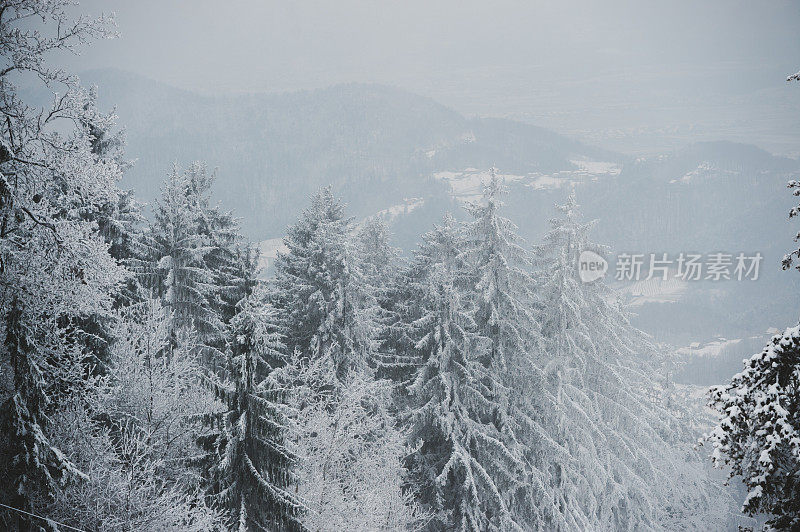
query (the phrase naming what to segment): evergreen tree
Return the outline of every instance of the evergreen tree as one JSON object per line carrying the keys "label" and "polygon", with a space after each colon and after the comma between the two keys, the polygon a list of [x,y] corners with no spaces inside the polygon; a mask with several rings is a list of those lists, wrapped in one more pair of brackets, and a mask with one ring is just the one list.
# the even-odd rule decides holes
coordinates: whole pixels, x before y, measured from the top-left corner
{"label": "evergreen tree", "polygon": [[165,305],[174,314],[170,333],[174,345],[176,332],[183,328],[191,327],[198,331],[202,343],[207,346],[224,334],[224,325],[214,306],[217,297],[216,274],[205,262],[205,257],[211,250],[208,237],[199,231],[199,218],[202,212],[203,199],[197,197],[199,191],[206,191],[196,185],[205,171],[202,166],[195,164],[184,174],[175,166],[164,184],[155,214],[155,218],[147,238],[147,253],[149,262],[144,264],[146,284],[163,300]]}
{"label": "evergreen tree", "polygon": [[[141,239],[140,227],[144,219],[141,213],[141,206],[136,200],[131,190],[119,192],[116,198],[86,198],[80,195],[75,203],[65,210],[64,215],[97,224],[99,234],[109,247],[109,254],[121,265],[131,264],[138,256]],[[63,320],[69,322],[68,328],[84,352],[84,363],[94,372],[106,372],[111,356],[112,332],[114,315],[93,313],[87,316],[64,316]],[[90,92],[90,99],[83,105],[86,115],[82,125],[89,139],[92,154],[96,157],[98,165],[106,165],[124,170],[131,164],[124,159],[124,138],[121,133],[111,134],[116,117],[112,115],[104,115],[97,110],[95,101],[96,93],[94,87]],[[130,304],[141,298],[141,290],[134,275],[129,275],[119,292],[114,295],[115,306]]]}
{"label": "evergreen tree", "polygon": [[368,288],[366,292],[371,299],[370,303],[377,305],[386,300],[388,289],[397,275],[397,267],[400,260],[400,251],[391,246],[389,229],[384,221],[379,218],[372,218],[363,222],[355,236],[358,257],[357,263],[361,278]]}
{"label": "evergreen tree", "polygon": [[[31,499],[41,497],[40,493],[53,494],[58,492],[60,485],[83,475],[63,453],[53,445],[42,429],[47,419],[45,412],[50,403],[45,376],[52,375],[57,368],[48,365],[37,351],[27,329],[19,300],[14,298],[6,314],[5,335],[5,353],[9,358],[8,362],[13,372],[15,394],[3,404],[3,417],[0,423],[3,435],[0,442],[3,453],[4,472],[0,476],[4,482],[6,493],[4,499],[11,506],[22,509],[31,509]],[[12,514],[5,516],[5,523],[12,529],[22,528],[20,516]]]}
{"label": "evergreen tree", "polygon": [[[81,219],[97,222],[100,235],[108,243],[110,255],[120,263],[126,264],[132,259],[139,257],[140,236],[140,227],[144,220],[142,213],[142,206],[135,198],[133,190],[119,191],[115,202],[103,199],[93,202],[83,202],[74,208]],[[123,172],[131,167],[132,163],[125,159],[125,138],[123,132],[114,130],[117,117],[113,114],[102,114],[96,107],[96,90],[94,86],[90,92],[90,99],[84,106],[87,116],[82,124],[89,139],[92,153],[96,156],[100,164],[115,166]],[[132,288],[128,287],[128,291],[135,292]]]}
{"label": "evergreen tree", "polygon": [[214,379],[216,392],[228,408],[221,416],[223,430],[218,445],[219,462],[211,468],[212,494],[219,505],[226,509],[230,517],[231,527],[241,531],[258,530],[304,530],[301,519],[306,506],[291,489],[297,482],[294,470],[297,459],[288,442],[291,431],[287,403],[287,388],[271,374],[285,362],[279,329],[274,309],[268,304],[260,290],[241,299],[231,325],[231,340],[228,350],[227,378],[224,382]]}
{"label": "evergreen tree", "polygon": [[611,528],[620,530],[671,527],[693,522],[698,526],[726,527],[731,516],[731,499],[712,483],[692,447],[693,435],[689,427],[668,406],[668,399],[654,377],[661,355],[650,339],[632,326],[602,280],[582,283],[577,268],[580,252],[589,250],[603,255],[605,249],[589,242],[588,233],[593,224],[581,222],[574,194],[559,209],[565,216],[551,221],[552,227],[539,251],[543,259],[540,319],[548,358],[538,363],[544,372],[540,399],[546,402],[539,422],[546,431],[535,440],[541,489],[533,493],[535,504],[555,510],[541,517],[546,520],[541,526],[556,528]]}
{"label": "evergreen tree", "polygon": [[396,291],[401,289],[403,276],[404,262],[400,256],[400,251],[390,245],[389,241],[390,237],[389,230],[384,221],[379,218],[371,218],[364,222],[355,236],[354,246],[357,257],[356,265],[358,276],[360,299],[357,306],[360,310],[359,319],[371,343],[370,366],[377,370],[377,376],[381,378],[399,379],[401,374],[394,370],[401,368],[407,369],[407,360],[396,350],[393,325],[397,323],[400,318],[398,305],[402,303]]}
{"label": "evergreen tree", "polygon": [[419,360],[416,345],[415,332],[411,324],[422,317],[423,309],[416,303],[423,299],[422,285],[413,281],[418,273],[404,262],[398,261],[397,271],[387,287],[385,296],[381,303],[381,326],[375,356],[376,376],[395,382],[395,402],[398,409],[403,411],[408,405],[408,386],[415,377]]}
{"label": "evergreen tree", "polygon": [[185,172],[188,179],[188,194],[190,208],[196,217],[196,233],[204,238],[205,242],[203,261],[207,269],[213,272],[213,284],[215,288],[210,301],[211,306],[223,322],[227,324],[236,312],[236,305],[244,295],[240,289],[242,285],[242,260],[247,260],[246,255],[250,252],[243,243],[238,221],[231,212],[224,211],[217,205],[211,204],[211,190],[216,177],[215,173],[209,173],[203,164],[195,163]]}
{"label": "evergreen tree", "polygon": [[[782,261],[782,266],[784,270],[791,268],[795,258],[800,258],[800,249],[794,249],[786,254]],[[794,180],[790,180],[787,185],[788,189],[792,189],[792,193],[795,197],[800,196],[800,181]],[[789,220],[800,215],[800,205],[796,205],[789,210]],[[795,242],[800,241],[800,231],[794,237]],[[795,265],[795,269],[800,269],[800,265]]]}
{"label": "evergreen tree", "polygon": [[520,237],[515,234],[516,226],[509,220],[500,216],[499,211],[503,204],[500,197],[507,190],[496,173],[496,169],[492,168],[490,179],[484,190],[482,202],[467,205],[467,209],[474,220],[466,227],[467,241],[466,260],[473,273],[475,307],[475,320],[478,332],[491,341],[487,362],[506,374],[511,367],[511,374],[519,374],[518,369],[524,365],[529,352],[536,344],[540,332],[531,308],[535,283],[528,270],[531,264],[528,254],[522,246]]}
{"label": "evergreen tree", "polygon": [[352,230],[352,220],[345,217],[343,206],[333,195],[330,188],[325,188],[313,197],[311,204],[303,213],[299,221],[291,227],[284,241],[288,249],[287,253],[278,255],[276,262],[275,303],[286,321],[286,343],[288,352],[298,351],[309,358],[331,357],[337,375],[342,382],[352,370],[360,371],[366,368],[374,342],[372,319],[362,319],[365,309],[359,306],[363,296],[358,280],[357,256],[348,241]]}
{"label": "evergreen tree", "polygon": [[[717,411],[720,417],[718,425],[703,438],[714,446],[712,461],[718,466],[730,465],[730,477],[741,476],[749,491],[743,505],[743,511],[751,515],[768,512],[773,517],[766,523],[776,529],[793,530],[800,526],[800,506],[797,502],[800,495],[798,472],[800,468],[800,421],[797,414],[800,408],[800,326],[789,327],[782,335],[776,335],[763,351],[744,361],[744,370],[734,376],[730,383],[712,388],[709,392],[709,405]],[[800,254],[800,250],[793,250],[783,258],[783,268],[788,269]],[[800,182],[793,180],[787,184],[795,196],[800,196]],[[789,219],[800,215],[800,206],[794,206],[789,213]],[[788,79],[799,79],[796,74]],[[799,233],[794,240],[800,239]]]}
{"label": "evergreen tree", "polygon": [[[729,478],[740,476],[749,492],[741,509],[748,514],[766,513],[773,515],[766,524],[778,530],[796,530],[800,525],[800,415],[800,326],[794,326],[775,336],[762,351],[745,360],[743,371],[735,375],[731,382],[709,389],[709,404],[719,415],[719,422],[701,441],[709,442],[713,446],[712,461],[717,467],[730,466]],[[800,257],[800,250],[795,249],[785,256],[782,262],[784,270],[792,267],[795,258]],[[795,196],[800,196],[800,182],[793,180],[787,184]],[[800,215],[800,204],[790,209],[789,219]],[[800,75],[796,74],[787,79],[800,79]],[[793,240],[800,240],[800,232]]]}
{"label": "evergreen tree", "polygon": [[507,446],[501,415],[503,405],[497,402],[503,388],[501,376],[491,364],[485,364],[491,350],[488,339],[477,335],[473,309],[464,291],[469,285],[468,271],[462,259],[463,239],[453,219],[448,216],[444,224],[425,236],[424,242],[417,253],[412,270],[423,297],[417,304],[423,308],[422,316],[412,324],[416,336],[420,368],[408,391],[413,405],[409,415],[411,444],[417,449],[407,460],[410,484],[416,489],[423,508],[432,514],[429,530],[455,529],[464,530],[506,530],[519,527],[508,508],[503,491],[521,480],[522,463],[516,450]]}
{"label": "evergreen tree", "polygon": [[[537,365],[541,360],[542,342],[541,335],[534,311],[536,282],[529,272],[531,261],[513,222],[501,216],[499,212],[503,205],[501,197],[507,190],[492,167],[489,180],[484,188],[482,201],[468,204],[467,209],[473,220],[466,227],[465,261],[470,272],[470,295],[474,300],[474,318],[477,333],[489,340],[489,348],[482,363],[495,375],[501,376],[496,382],[503,385],[492,391],[497,408],[497,424],[508,447],[522,453],[525,441],[533,442],[542,431],[540,410],[541,374]],[[518,522],[537,522],[530,514],[544,511],[541,501],[529,508],[530,498],[526,492],[541,481],[540,464],[533,458],[528,461],[527,482],[503,487],[508,506],[518,515]],[[524,454],[529,458],[540,450],[532,442]]]}
{"label": "evergreen tree", "polygon": [[704,439],[713,445],[712,459],[717,466],[730,465],[729,478],[741,477],[749,492],[743,504],[743,511],[751,515],[762,513],[773,514],[767,524],[779,530],[796,530],[800,524],[800,326],[794,326],[775,336],[762,351],[745,360],[743,371],[734,376],[730,383],[712,388],[709,392],[709,405],[716,410],[720,417],[718,424]]}

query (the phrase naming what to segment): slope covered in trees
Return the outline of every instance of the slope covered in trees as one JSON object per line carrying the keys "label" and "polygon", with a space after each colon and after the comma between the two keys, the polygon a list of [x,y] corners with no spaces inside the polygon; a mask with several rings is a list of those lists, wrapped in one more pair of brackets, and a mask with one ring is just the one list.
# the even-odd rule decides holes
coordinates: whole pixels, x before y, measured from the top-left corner
{"label": "slope covered in trees", "polygon": [[[780,191],[791,173],[799,168],[796,160],[773,155],[754,146],[727,142],[701,142],[637,160],[595,149],[534,126],[501,119],[468,119],[433,101],[395,89],[369,85],[350,85],[289,94],[208,97],[165,86],[134,74],[117,71],[86,72],[86,81],[98,84],[102,110],[116,105],[129,139],[129,156],[138,162],[126,175],[124,185],[136,187],[142,201],[154,200],[163,171],[176,160],[184,164],[198,158],[222,169],[214,187],[215,197],[242,218],[243,233],[251,240],[281,238],[317,188],[328,185],[348,203],[350,214],[359,218],[384,210],[394,243],[409,252],[418,240],[446,212],[460,210],[446,176],[497,165],[509,178],[506,216],[514,220],[525,238],[533,243],[546,231],[552,203],[561,202],[574,182],[588,218],[599,218],[595,236],[618,251],[639,250],[676,253],[702,249],[760,252],[764,255],[759,283],[690,283],[678,301],[643,304],[632,321],[661,341],[679,345],[709,341],[718,333],[727,338],[755,335],[795,317],[794,298],[800,280],[767,266],[781,259],[785,250],[766,234],[793,234],[785,228],[782,211],[792,206]],[[705,305],[709,297],[721,298],[721,305]],[[533,186],[527,180],[532,172],[541,174]],[[470,194],[481,194],[476,185]]]}
{"label": "slope covered in trees", "polygon": [[[448,216],[425,236],[409,261],[390,246],[387,228],[377,219],[356,223],[330,188],[318,190],[288,233],[271,279],[258,278],[256,253],[243,239],[237,220],[212,201],[213,175],[201,162],[169,171],[148,220],[132,194],[120,191],[118,182],[128,168],[112,117],[97,113],[93,92],[82,89],[77,79],[47,65],[45,55],[106,35],[108,21],[67,18],[65,2],[0,2],[0,44],[7,67],[0,71],[0,109],[3,114],[0,160],[0,375],[2,379],[0,419],[0,525],[9,530],[67,529],[116,530],[532,530],[721,528],[734,522],[725,493],[708,480],[690,443],[696,438],[686,411],[674,406],[669,380],[656,378],[662,354],[646,335],[632,327],[601,281],[581,284],[574,266],[577,253],[595,247],[571,197],[542,246],[530,250],[503,212],[503,179],[493,170],[481,197],[467,206],[465,223]],[[23,72],[62,91],[51,107],[36,109],[21,99],[13,78]],[[43,18],[42,32],[20,24]]]}
{"label": "slope covered in trees", "polygon": [[[700,440],[710,444],[713,450],[711,457],[717,467],[727,467],[730,479],[740,477],[748,492],[743,503],[743,511],[749,515],[768,514],[767,525],[778,530],[793,530],[800,526],[800,516],[798,472],[800,472],[800,406],[800,325],[796,325],[773,337],[763,350],[743,360],[743,369],[725,384],[712,387],[708,393],[708,405],[716,411],[718,418],[717,425]],[[782,260],[783,269],[798,268],[794,261],[799,255],[794,247]],[[787,184],[796,198],[800,184],[794,179]],[[790,220],[798,215],[798,206],[789,209]]]}

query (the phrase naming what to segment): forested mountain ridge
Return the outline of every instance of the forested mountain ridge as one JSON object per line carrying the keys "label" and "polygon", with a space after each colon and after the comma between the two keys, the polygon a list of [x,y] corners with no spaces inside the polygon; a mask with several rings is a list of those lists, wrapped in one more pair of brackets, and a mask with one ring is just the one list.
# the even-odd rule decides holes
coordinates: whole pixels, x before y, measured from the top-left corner
{"label": "forested mountain ridge", "polygon": [[121,70],[101,70],[82,73],[83,83],[99,85],[99,102],[109,109],[114,105],[127,133],[128,154],[138,161],[125,180],[147,201],[154,198],[163,170],[176,160],[183,163],[200,159],[221,170],[215,193],[224,206],[243,218],[243,231],[254,239],[280,235],[299,212],[301,201],[320,186],[331,184],[359,217],[398,203],[402,198],[435,194],[443,189],[429,178],[436,171],[497,166],[508,172],[554,172],[575,167],[569,160],[582,157],[603,160],[618,160],[622,157],[573,141],[545,129],[501,119],[469,119],[432,100],[397,89],[378,85],[349,84],[318,90],[276,94],[205,96],[174,88]]}
{"label": "forested mountain ridge", "polygon": [[[616,252],[762,252],[761,281],[748,285],[725,283],[709,286],[692,285],[679,303],[686,312],[674,312],[674,305],[650,304],[637,310],[640,326],[671,342],[682,344],[740,330],[755,335],[795,314],[790,294],[797,290],[797,281],[779,270],[784,241],[794,235],[784,216],[792,204],[782,191],[787,180],[800,171],[797,160],[772,155],[754,146],[724,142],[700,142],[660,155],[635,159],[582,144],[539,127],[498,118],[467,118],[430,99],[385,86],[352,84],[292,93],[207,96],[174,88],[122,70],[97,70],[83,73],[84,84],[98,84],[100,105],[115,106],[127,134],[127,154],[137,161],[122,183],[145,201],[152,201],[167,167],[200,159],[219,169],[214,197],[241,218],[243,234],[255,241],[281,238],[309,195],[321,186],[332,185],[358,219],[384,212],[397,244],[408,254],[425,231],[448,210],[458,215],[460,203],[480,193],[481,173],[496,165],[509,184],[508,209],[526,239],[534,241],[544,235],[554,204],[563,201],[573,184],[588,218],[597,218],[596,236]],[[708,293],[723,304],[709,309]],[[766,243],[763,234],[785,235]]]}

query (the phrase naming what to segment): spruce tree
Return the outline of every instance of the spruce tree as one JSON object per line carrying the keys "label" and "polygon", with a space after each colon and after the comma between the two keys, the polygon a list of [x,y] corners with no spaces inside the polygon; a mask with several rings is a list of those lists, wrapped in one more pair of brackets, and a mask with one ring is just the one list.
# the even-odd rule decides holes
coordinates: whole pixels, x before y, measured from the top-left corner
{"label": "spruce tree", "polygon": [[252,292],[252,283],[248,293],[237,305],[237,313],[231,321],[226,378],[222,381],[211,375],[215,390],[228,409],[219,416],[223,430],[217,441],[219,461],[211,467],[212,496],[214,501],[228,511],[232,528],[242,531],[259,530],[304,530],[301,519],[306,506],[292,489],[298,483],[294,471],[298,459],[288,443],[292,432],[287,404],[289,390],[270,374],[286,362],[276,313],[261,291]]}
{"label": "spruce tree", "polygon": [[492,391],[497,407],[497,425],[507,446],[525,454],[529,458],[525,482],[503,486],[503,492],[508,504],[518,516],[519,522],[535,521],[530,514],[542,512],[541,503],[532,509],[527,491],[540,480],[539,464],[530,457],[540,450],[533,442],[542,430],[539,410],[541,406],[537,396],[541,393],[539,363],[543,346],[540,329],[534,310],[536,283],[530,272],[531,259],[513,223],[499,214],[503,205],[501,197],[508,191],[493,167],[480,201],[468,204],[467,209],[472,219],[465,227],[466,245],[462,253],[469,272],[469,293],[474,302],[474,318],[477,333],[489,340],[489,347],[482,362],[497,378],[495,382],[501,385]]}
{"label": "spruce tree", "polygon": [[401,258],[399,250],[391,246],[389,229],[381,218],[372,218],[364,221],[355,236],[354,248],[357,259],[355,263],[358,275],[359,293],[359,319],[362,323],[362,330],[366,331],[365,337],[370,340],[370,367],[376,369],[378,378],[398,379],[401,375],[394,370],[401,366],[406,367],[406,363],[400,361],[401,354],[395,349],[392,326],[400,319],[398,306],[400,299],[395,292],[401,286],[405,261]]}
{"label": "spruce tree", "polygon": [[[13,395],[3,405],[3,415],[0,425],[3,435],[0,441],[3,462],[6,466],[0,477],[3,481],[7,504],[27,511],[31,510],[31,499],[58,492],[61,484],[83,476],[66,456],[52,444],[43,429],[47,420],[46,413],[51,402],[48,392],[47,377],[52,377],[58,368],[51,365],[36,349],[19,300],[14,298],[6,312],[5,337],[5,353],[9,358],[8,363],[13,373]],[[6,515],[4,521],[10,529],[21,529],[25,517],[17,514]]]}
{"label": "spruce tree", "polygon": [[[712,387],[708,393],[710,407],[717,412],[719,418],[714,428],[702,439],[713,447],[712,460],[717,467],[729,466],[729,478],[740,477],[748,490],[742,510],[749,515],[772,514],[766,524],[778,530],[796,530],[800,525],[800,423],[800,326],[793,326],[774,336],[763,350],[744,360],[744,369],[724,385]],[[800,268],[793,260],[800,257],[800,249],[795,248],[782,261],[783,269]],[[792,180],[787,184],[795,197],[800,196],[800,181]],[[800,204],[790,208],[789,219],[800,216]],[[796,74],[788,79],[800,79],[800,75]],[[800,232],[793,240],[800,240]]]}
{"label": "spruce tree", "polygon": [[[140,231],[143,218],[140,205],[131,190],[119,192],[116,198],[97,198],[80,196],[75,203],[65,210],[64,215],[97,224],[99,234],[109,247],[109,254],[119,265],[128,266],[139,257],[141,237]],[[84,362],[92,372],[101,373],[107,371],[114,339],[112,333],[114,315],[93,313],[87,316],[62,316],[84,353]],[[115,166],[123,171],[131,165],[124,158],[124,137],[120,132],[112,133],[116,116],[101,114],[96,107],[94,88],[90,93],[91,98],[84,106],[86,116],[82,125],[89,140],[92,154],[96,157],[98,164]],[[135,275],[129,275],[119,292],[113,295],[115,306],[129,305],[141,299],[142,292]]]}
{"label": "spruce tree", "polygon": [[648,336],[631,326],[625,313],[601,279],[585,284],[577,275],[580,252],[588,250],[603,255],[606,250],[588,240],[592,223],[582,223],[574,194],[559,209],[564,215],[551,221],[551,227],[540,250],[542,269],[540,320],[547,353],[539,365],[544,371],[541,397],[546,406],[541,422],[546,431],[537,440],[541,489],[533,494],[535,502],[559,510],[546,516],[544,526],[556,528],[603,528],[626,529],[672,527],[691,522],[698,526],[726,527],[729,523],[732,499],[714,485],[692,448],[695,437],[690,426],[671,409],[666,391],[654,377],[664,355]]}
{"label": "spruce tree", "polygon": [[210,299],[211,306],[224,323],[228,323],[235,313],[235,307],[243,296],[240,290],[242,283],[242,261],[250,251],[246,249],[240,230],[238,221],[231,212],[225,211],[211,202],[211,190],[216,177],[215,172],[209,172],[202,163],[194,163],[187,170],[189,205],[195,215],[196,233],[204,238],[205,245],[203,256],[205,267],[212,272],[215,289],[212,293]]}
{"label": "spruce tree", "polygon": [[373,344],[371,319],[362,320],[364,308],[360,306],[363,296],[358,280],[357,256],[349,242],[352,230],[352,220],[344,215],[343,205],[335,198],[328,187],[313,196],[311,204],[302,214],[299,221],[290,228],[284,241],[289,251],[278,255],[274,283],[274,300],[285,321],[287,351],[293,352],[297,350],[306,357],[313,358],[330,357],[333,361],[336,374],[343,382],[351,371],[363,371],[367,366]]}
{"label": "spruce tree", "polygon": [[528,252],[523,248],[521,239],[516,233],[516,226],[508,219],[499,215],[502,204],[501,196],[508,192],[492,167],[490,179],[484,189],[482,202],[468,204],[467,209],[473,219],[466,227],[467,246],[465,259],[473,274],[476,325],[479,333],[490,340],[489,363],[506,374],[509,368],[514,375],[538,340],[539,331],[531,306],[534,299],[535,283],[529,271],[531,261]]}
{"label": "spruce tree", "polygon": [[409,439],[416,450],[407,460],[410,484],[416,490],[423,509],[432,513],[429,530],[454,529],[476,531],[518,529],[502,490],[521,481],[522,463],[516,450],[507,446],[502,424],[503,405],[498,402],[502,376],[490,365],[485,364],[491,350],[489,339],[478,335],[472,306],[465,292],[469,285],[469,272],[462,260],[463,238],[454,220],[447,216],[445,223],[426,235],[411,267],[423,298],[415,303],[423,309],[421,317],[412,324],[417,341],[419,371],[409,388],[412,405],[409,415]]}
{"label": "spruce tree", "polygon": [[767,524],[778,530],[796,530],[800,525],[800,483],[797,475],[800,470],[800,326],[794,326],[775,336],[762,351],[745,360],[743,371],[734,376],[730,383],[712,388],[709,392],[709,405],[716,410],[720,417],[718,424],[705,438],[713,447],[712,459],[717,466],[730,466],[729,478],[740,477],[749,491],[742,510],[751,516],[761,513],[772,514]]}
{"label": "spruce tree", "polygon": [[200,233],[198,217],[202,214],[201,198],[196,197],[200,189],[196,186],[197,176],[205,171],[198,165],[193,165],[188,171],[181,173],[175,165],[163,186],[157,205],[154,220],[146,238],[147,260],[141,269],[145,283],[160,297],[174,316],[170,335],[174,338],[180,328],[192,327],[198,332],[202,343],[207,346],[224,334],[224,325],[214,306],[217,295],[215,272],[206,264],[205,259],[211,248],[208,236]]}

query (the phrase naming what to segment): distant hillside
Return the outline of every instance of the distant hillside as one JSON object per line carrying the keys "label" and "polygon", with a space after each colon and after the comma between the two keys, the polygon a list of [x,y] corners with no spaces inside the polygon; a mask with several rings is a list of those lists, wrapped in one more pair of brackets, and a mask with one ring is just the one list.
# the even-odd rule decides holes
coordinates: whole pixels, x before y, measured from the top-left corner
{"label": "distant hillside", "polygon": [[800,226],[785,219],[793,200],[784,183],[800,173],[799,161],[774,156],[753,146],[724,142],[695,144],[655,158],[633,160],[577,142],[541,128],[502,119],[469,119],[432,100],[392,88],[370,85],[343,85],[315,91],[221,97],[200,96],[114,69],[83,73],[84,82],[98,84],[101,106],[117,106],[121,125],[127,129],[129,157],[138,159],[126,182],[145,200],[152,200],[171,164],[202,160],[219,169],[216,197],[242,219],[246,234],[256,242],[281,237],[318,187],[331,184],[348,204],[348,211],[356,217],[381,216],[390,222],[398,244],[408,251],[445,211],[461,212],[460,204],[477,196],[487,167],[498,166],[512,192],[507,199],[507,214],[519,225],[521,234],[533,244],[543,236],[554,207],[575,186],[587,219],[599,219],[594,238],[617,252],[643,253],[716,252],[760,252],[764,255],[759,282],[688,283],[679,293],[636,299],[634,322],[660,339],[683,345],[721,335],[734,338],[761,333],[768,327],[783,327],[797,318],[800,274],[780,271],[780,261]]}
{"label": "distant hillside", "polygon": [[310,192],[330,183],[345,198],[355,215],[365,215],[394,205],[398,198],[434,195],[444,189],[429,177],[434,171],[489,167],[494,164],[512,172],[549,172],[573,168],[570,159],[582,157],[620,158],[534,126],[497,119],[468,119],[432,100],[393,88],[371,85],[343,85],[317,91],[220,97],[200,96],[118,70],[101,70],[82,73],[84,83],[98,84],[101,106],[117,106],[120,122],[127,130],[129,156],[138,160],[127,181],[146,200],[154,197],[162,180],[174,160],[183,165],[198,159],[220,169],[216,197],[242,217],[246,233],[254,238],[279,235],[301,210]]}
{"label": "distant hillside", "polygon": [[797,320],[800,309],[800,277],[796,271],[781,271],[780,260],[793,244],[792,239],[800,228],[796,220],[787,220],[789,208],[798,201],[786,187],[786,182],[800,174],[800,165],[797,160],[774,156],[753,146],[724,142],[694,144],[666,155],[627,164],[619,175],[603,182],[590,183],[578,197],[586,205],[586,215],[600,220],[596,233],[598,239],[611,245],[617,252],[669,253],[674,257],[678,253],[762,253],[758,281],[692,282],[677,304],[654,303],[636,311],[640,314],[638,324],[650,332],[678,343],[707,339],[716,334],[731,337],[761,333],[768,327],[782,327]]}

